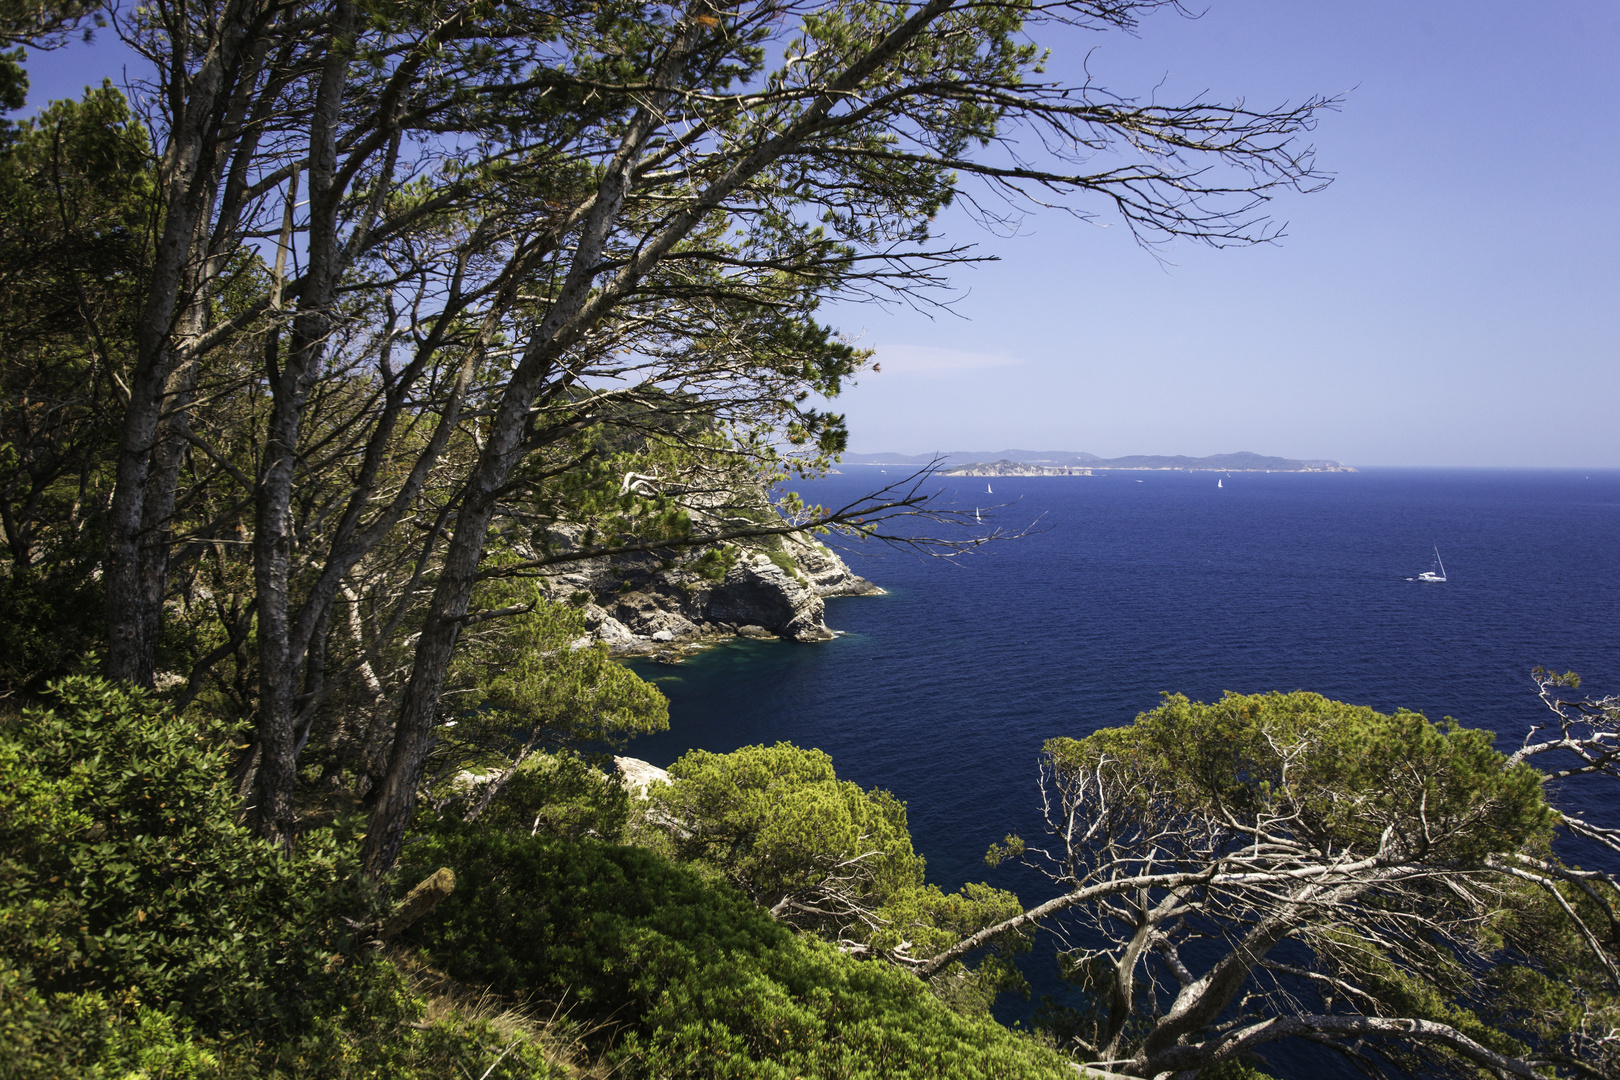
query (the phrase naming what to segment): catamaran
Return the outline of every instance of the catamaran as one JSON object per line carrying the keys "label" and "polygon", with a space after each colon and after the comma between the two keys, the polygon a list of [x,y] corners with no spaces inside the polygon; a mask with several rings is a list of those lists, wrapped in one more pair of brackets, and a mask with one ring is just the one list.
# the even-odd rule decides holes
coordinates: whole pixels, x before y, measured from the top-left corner
{"label": "catamaran", "polygon": [[1447,581],[1446,572],[1436,546],[1434,550],[1435,556],[1435,563],[1438,568],[1438,572],[1432,570],[1421,573],[1415,580],[1427,582],[1443,583]]}

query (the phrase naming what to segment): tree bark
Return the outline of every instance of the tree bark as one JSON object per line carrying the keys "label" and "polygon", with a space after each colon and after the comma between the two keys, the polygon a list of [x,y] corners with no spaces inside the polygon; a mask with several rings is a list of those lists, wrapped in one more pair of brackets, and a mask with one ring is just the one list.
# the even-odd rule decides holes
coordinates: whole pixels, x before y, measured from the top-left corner
{"label": "tree bark", "polygon": [[334,11],[314,106],[307,171],[309,193],[308,264],[285,358],[267,352],[272,401],[257,489],[254,558],[257,595],[260,693],[256,740],[262,752],[256,785],[256,817],[261,834],[291,853],[296,831],[294,799],[297,747],[295,722],[300,665],[291,644],[291,570],[295,540],[292,501],[301,426],[306,400],[324,357],[332,326],[331,307],[342,271],[337,221],[343,191],[334,183],[337,166],[337,123],[345,86],[354,9],[349,0],[341,0]]}
{"label": "tree bark", "polygon": [[171,124],[159,171],[162,226],[136,334],[136,358],[119,446],[114,489],[109,512],[105,571],[109,642],[104,669],[109,678],[152,686],[156,629],[166,582],[167,549],[147,529],[167,522],[161,507],[169,482],[151,472],[167,403],[173,405],[170,383],[202,321],[209,240],[219,234],[211,218],[229,145],[220,139],[221,124],[241,117],[230,109],[232,99],[245,108],[240,89],[254,80],[263,42],[252,32],[264,16],[256,0],[235,0],[227,5],[195,75],[187,77],[188,52],[196,45],[185,32],[173,35],[166,92]]}
{"label": "tree bark", "polygon": [[140,554],[137,565],[139,636],[143,648],[139,655],[139,684],[150,686],[155,676],[155,650],[161,631],[170,562],[172,527],[177,500],[180,474],[189,445],[190,411],[197,381],[197,369],[195,363],[183,363],[172,373],[165,399],[165,415],[161,423],[144,486],[142,505]]}
{"label": "tree bark", "polygon": [[[654,128],[658,101],[638,111],[603,177],[570,264],[569,275],[503,393],[487,439],[464,492],[462,504],[418,643],[386,766],[361,856],[370,876],[381,878],[392,868],[411,817],[438,710],[438,703],[477,578],[478,565],[500,493],[515,465],[521,460],[530,408],[563,353],[585,332],[577,317],[587,308],[602,252],[630,190],[632,165]],[[683,50],[684,35],[671,47],[672,56]]]}
{"label": "tree bark", "polygon": [[1303,887],[1275,914],[1263,920],[1230,949],[1205,976],[1181,988],[1170,1008],[1144,1040],[1137,1059],[1143,1063],[1161,1055],[1188,1036],[1213,1024],[1247,983],[1255,968],[1283,941],[1289,938],[1305,921],[1310,911],[1317,907],[1347,904],[1374,888],[1385,875],[1376,873],[1326,890],[1315,883]]}
{"label": "tree bark", "polygon": [[1501,1076],[1516,1076],[1528,1080],[1548,1080],[1546,1075],[1527,1062],[1492,1051],[1451,1026],[1423,1019],[1325,1015],[1302,1015],[1269,1019],[1232,1034],[1213,1052],[1203,1047],[1185,1046],[1172,1047],[1150,1061],[1134,1075],[1154,1076],[1196,1071],[1222,1060],[1230,1060],[1248,1048],[1291,1036],[1325,1036],[1352,1039],[1383,1037],[1440,1045]]}

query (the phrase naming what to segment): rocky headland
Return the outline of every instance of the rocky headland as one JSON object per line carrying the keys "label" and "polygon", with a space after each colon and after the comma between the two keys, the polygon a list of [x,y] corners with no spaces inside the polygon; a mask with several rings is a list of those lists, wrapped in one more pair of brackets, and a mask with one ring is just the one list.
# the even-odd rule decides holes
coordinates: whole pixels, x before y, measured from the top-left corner
{"label": "rocky headland", "polygon": [[730,637],[777,638],[801,642],[829,640],[836,635],[825,623],[825,597],[881,594],[883,590],[853,572],[836,553],[807,534],[791,534],[757,548],[729,548],[723,562],[673,561],[651,554],[624,555],[552,577],[549,588],[551,598],[581,607],[592,639],[606,642],[615,655],[656,655],[669,659]]}
{"label": "rocky headland", "polygon": [[1071,476],[1092,476],[1092,469],[1088,467],[1039,465],[1004,460],[988,463],[971,463],[942,470],[940,475],[951,476],[992,477]]}

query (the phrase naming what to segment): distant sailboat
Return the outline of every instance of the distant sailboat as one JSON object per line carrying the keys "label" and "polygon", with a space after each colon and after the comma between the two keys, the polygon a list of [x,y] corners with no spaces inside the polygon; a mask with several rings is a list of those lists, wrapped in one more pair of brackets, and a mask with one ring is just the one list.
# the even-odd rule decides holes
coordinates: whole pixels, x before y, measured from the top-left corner
{"label": "distant sailboat", "polygon": [[990,484],[987,483],[987,493],[993,493],[993,491]]}
{"label": "distant sailboat", "polygon": [[1222,478],[1218,478],[1217,485],[1218,489],[1223,487],[1223,482]]}
{"label": "distant sailboat", "polygon": [[975,510],[975,518],[976,522],[982,521],[979,510],[977,507]]}
{"label": "distant sailboat", "polygon": [[1438,573],[1433,570],[1424,572],[1417,576],[1414,580],[1426,582],[1445,583],[1447,579],[1446,572],[1436,546],[1434,550],[1435,556],[1435,563],[1438,568]]}

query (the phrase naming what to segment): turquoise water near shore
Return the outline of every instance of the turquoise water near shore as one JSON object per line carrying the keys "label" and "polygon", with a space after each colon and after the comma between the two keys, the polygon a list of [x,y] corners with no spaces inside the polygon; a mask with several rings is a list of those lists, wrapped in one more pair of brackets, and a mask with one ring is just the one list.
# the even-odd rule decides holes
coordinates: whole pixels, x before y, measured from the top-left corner
{"label": "turquoise water near shore", "polygon": [[[991,505],[995,524],[1038,531],[954,561],[845,552],[852,569],[891,591],[887,596],[830,600],[826,622],[844,635],[828,643],[737,642],[676,666],[637,664],[671,699],[671,731],[634,742],[628,752],[665,766],[690,747],[721,751],[780,739],[828,751],[845,779],[891,790],[907,803],[916,847],[928,857],[930,878],[948,889],[978,878],[1015,890],[1029,903],[1043,897],[1040,879],[1013,869],[988,870],[981,861],[986,847],[1010,831],[1036,834],[1035,759],[1043,740],[1128,722],[1169,690],[1207,701],[1224,692],[1307,689],[1384,710],[1403,707],[1499,732],[1498,747],[1517,744],[1541,708],[1527,674],[1534,664],[1579,671],[1593,693],[1620,693],[1620,471],[1373,470],[1352,474],[1230,474],[1217,489],[1216,474],[1159,472],[997,480],[942,478],[933,482],[944,501],[965,508]],[[834,505],[892,477],[868,468],[798,486],[809,500]],[[1407,580],[1430,566],[1437,543],[1450,575],[1445,585]],[[1620,791],[1598,795],[1589,795],[1603,820],[1620,825]],[[1039,956],[1028,967],[1038,994],[1052,982]],[[1007,1003],[1009,1019],[1027,1012],[1023,1002]]]}

